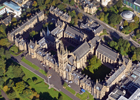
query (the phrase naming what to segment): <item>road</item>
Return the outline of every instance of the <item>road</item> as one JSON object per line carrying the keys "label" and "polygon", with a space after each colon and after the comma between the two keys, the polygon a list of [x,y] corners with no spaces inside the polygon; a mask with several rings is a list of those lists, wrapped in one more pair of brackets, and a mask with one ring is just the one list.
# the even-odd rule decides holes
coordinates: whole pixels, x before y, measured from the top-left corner
{"label": "road", "polygon": [[66,3],[67,7],[71,7],[69,8],[74,9],[78,12],[82,13],[83,15],[88,17],[94,20],[104,27],[110,34],[109,35],[116,37],[118,39],[121,37],[123,37],[123,39],[127,40],[133,45],[136,47],[140,47],[140,44],[133,40],[130,35],[126,35],[123,33],[119,31],[105,23],[101,21],[97,18],[96,19],[95,15],[91,15],[86,13],[78,7],[79,8],[73,7],[75,6],[71,6],[67,4]]}
{"label": "road", "polygon": [[[56,90],[60,90],[61,91],[67,95],[74,100],[81,100],[75,96],[68,91],[64,89],[62,83],[63,79],[56,73],[52,73],[54,72],[53,71],[51,68],[52,71],[49,72],[54,74],[52,74],[52,76],[49,80],[49,84],[51,84]],[[24,67],[37,75],[43,79],[44,79],[44,83],[45,81],[48,85],[48,80],[47,76],[46,76],[42,74],[38,71],[31,67],[25,63],[21,61],[21,56],[15,56],[17,57],[12,56],[12,59]],[[35,59],[31,59],[34,60],[35,63],[37,61]],[[38,60],[37,64],[39,62],[40,63]],[[40,67],[39,65],[38,67]]]}

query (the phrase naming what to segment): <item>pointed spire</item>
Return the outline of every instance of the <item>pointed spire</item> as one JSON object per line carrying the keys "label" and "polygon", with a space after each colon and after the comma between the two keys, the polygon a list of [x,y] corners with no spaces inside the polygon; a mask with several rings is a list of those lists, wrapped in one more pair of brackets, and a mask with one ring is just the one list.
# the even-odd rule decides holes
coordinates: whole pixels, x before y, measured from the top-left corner
{"label": "pointed spire", "polygon": [[61,54],[65,54],[66,52],[65,47],[64,49],[64,45],[61,39],[59,46],[59,51]]}
{"label": "pointed spire", "polygon": [[98,79],[96,79],[96,85],[98,83]]}
{"label": "pointed spire", "polygon": [[37,41],[35,41],[35,47],[37,45]]}

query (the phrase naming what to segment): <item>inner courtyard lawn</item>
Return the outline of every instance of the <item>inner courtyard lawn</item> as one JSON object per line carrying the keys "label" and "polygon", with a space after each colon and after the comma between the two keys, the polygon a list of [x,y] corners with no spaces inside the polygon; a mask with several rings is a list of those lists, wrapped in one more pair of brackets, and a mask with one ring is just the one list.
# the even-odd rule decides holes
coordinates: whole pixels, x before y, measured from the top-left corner
{"label": "inner courtyard lawn", "polygon": [[40,94],[40,96],[45,98],[49,100],[53,100],[51,99],[56,100],[57,100],[60,94],[63,96],[63,100],[72,100],[72,99],[62,92],[61,91],[59,92],[52,88],[50,89],[47,88],[50,87],[46,84],[45,83],[43,79],[31,72],[22,66],[21,67],[24,72],[28,77],[29,78],[33,79],[31,78],[36,77],[37,79],[37,81],[35,82],[31,81],[33,82],[29,82],[29,83],[32,89],[33,87],[36,91],[36,92]]}

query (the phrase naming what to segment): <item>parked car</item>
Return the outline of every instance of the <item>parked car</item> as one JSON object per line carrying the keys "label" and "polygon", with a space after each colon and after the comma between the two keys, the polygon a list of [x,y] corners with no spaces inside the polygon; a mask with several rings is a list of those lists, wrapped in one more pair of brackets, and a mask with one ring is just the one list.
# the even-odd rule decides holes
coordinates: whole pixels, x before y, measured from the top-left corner
{"label": "parked car", "polygon": [[65,80],[65,82],[68,82],[68,80]]}
{"label": "parked car", "polygon": [[72,81],[69,81],[69,83],[72,83]]}
{"label": "parked car", "polygon": [[48,68],[51,69],[51,67]]}
{"label": "parked car", "polygon": [[43,67],[47,67],[44,65],[43,63]]}
{"label": "parked car", "polygon": [[69,85],[68,83],[68,87],[72,87]]}

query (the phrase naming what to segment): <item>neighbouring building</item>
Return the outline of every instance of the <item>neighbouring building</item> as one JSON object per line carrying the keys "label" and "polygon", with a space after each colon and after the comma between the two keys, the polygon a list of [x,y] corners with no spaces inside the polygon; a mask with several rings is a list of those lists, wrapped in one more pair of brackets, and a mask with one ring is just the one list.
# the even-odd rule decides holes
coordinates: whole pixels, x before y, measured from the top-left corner
{"label": "neighbouring building", "polygon": [[135,14],[140,17],[140,1],[138,0],[123,0],[123,2],[126,6],[127,4],[127,7],[131,7],[134,11]]}
{"label": "neighbouring building", "polygon": [[17,26],[17,27],[13,29],[12,30],[10,33],[9,31],[7,36],[9,40],[9,41],[14,42],[16,35],[20,34],[21,35],[30,28],[33,28],[36,23],[38,23],[38,22],[43,20],[44,18],[44,14],[41,10],[40,12],[36,12],[36,14],[31,16],[30,18],[25,21],[22,22],[22,24]]}
{"label": "neighbouring building", "polygon": [[16,14],[14,15],[20,17],[22,11],[20,6],[19,6],[15,3],[11,1],[9,2],[5,1],[7,2],[4,2],[3,4],[6,8],[6,12],[11,13],[9,12]]}
{"label": "neighbouring building", "polygon": [[55,9],[52,5],[49,10],[51,14],[56,16],[57,17],[58,17],[62,20],[66,22],[70,23],[71,20],[71,16],[66,13],[67,12],[63,13],[63,11],[59,10],[60,9],[56,7]]}

